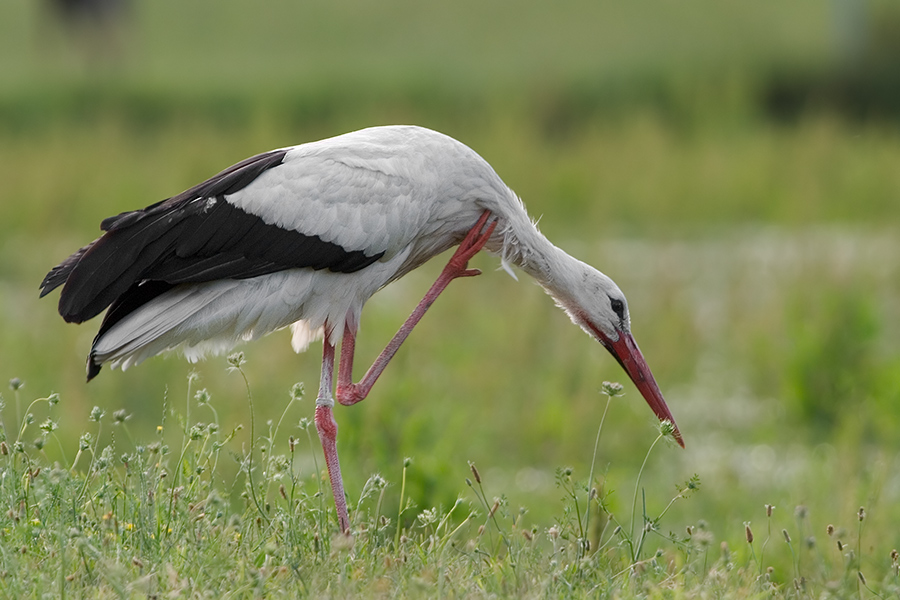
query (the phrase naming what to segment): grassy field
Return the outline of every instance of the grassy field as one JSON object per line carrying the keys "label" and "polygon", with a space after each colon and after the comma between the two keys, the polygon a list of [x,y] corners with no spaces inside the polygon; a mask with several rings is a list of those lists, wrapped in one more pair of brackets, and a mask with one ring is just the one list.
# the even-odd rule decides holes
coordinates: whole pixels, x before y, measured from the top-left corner
{"label": "grassy field", "polygon": [[[34,3],[12,0],[0,6],[0,375],[3,391],[0,469],[0,593],[10,597],[411,596],[742,598],[893,597],[900,584],[891,551],[900,546],[900,236],[900,125],[882,76],[863,99],[845,94],[847,72],[864,79],[896,50],[888,33],[900,20],[889,2],[870,2],[860,50],[834,3],[609,3],[392,5],[267,3],[266,14],[237,2],[135,3],[113,38],[68,36]],[[492,163],[558,245],[613,277],[629,297],[635,334],[685,435],[686,451],[660,440],[648,408],[630,384],[608,404],[600,384],[626,378],[604,350],[578,331],[535,284],[504,275],[495,256],[476,257],[484,276],[452,285],[422,322],[364,404],[336,411],[342,462],[354,521],[354,543],[339,538],[314,429],[310,393],[318,385],[318,348],[297,357],[282,332],[240,349],[246,361],[237,371],[223,356],[190,366],[177,356],[155,358],[126,373],[106,371],[86,386],[83,365],[96,325],[66,326],[55,312],[55,297],[37,300],[38,283],[51,266],[97,235],[100,219],[171,196],[249,154],[371,125],[398,122],[423,124],[462,139]],[[440,270],[438,259],[373,297],[363,318],[358,361],[375,356]]]}

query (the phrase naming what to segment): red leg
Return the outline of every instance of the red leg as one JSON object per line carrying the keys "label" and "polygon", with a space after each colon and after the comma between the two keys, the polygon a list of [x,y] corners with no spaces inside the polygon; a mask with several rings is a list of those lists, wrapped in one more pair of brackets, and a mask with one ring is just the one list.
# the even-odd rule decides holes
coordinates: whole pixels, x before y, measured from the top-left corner
{"label": "red leg", "polygon": [[484,228],[492,214],[486,210],[475,225],[468,233],[436,281],[379,356],[358,384],[352,383],[352,371],[355,346],[355,332],[347,326],[342,341],[341,356],[336,393],[337,400],[343,405],[351,405],[365,399],[374,384],[412,330],[443,290],[456,278],[474,276],[480,274],[480,270],[467,268],[468,261],[481,250],[490,237],[497,225],[496,219]]}
{"label": "red leg", "polygon": [[335,349],[326,336],[324,343],[323,362],[319,393],[316,401],[315,420],[316,427],[322,444],[338,517],[340,529],[344,534],[349,534],[350,525],[348,512],[336,446],[337,424],[333,416],[332,409],[334,403],[332,397],[332,383]]}

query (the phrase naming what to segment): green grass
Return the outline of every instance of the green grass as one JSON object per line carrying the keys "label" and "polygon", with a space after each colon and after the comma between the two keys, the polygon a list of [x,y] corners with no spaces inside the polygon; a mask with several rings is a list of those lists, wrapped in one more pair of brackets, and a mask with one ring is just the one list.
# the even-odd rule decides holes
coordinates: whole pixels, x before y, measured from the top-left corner
{"label": "green grass", "polygon": [[[65,596],[108,598],[220,595],[227,598],[321,596],[385,597],[399,594],[418,597],[687,597],[752,598],[775,597],[888,597],[900,592],[896,555],[880,554],[877,507],[860,508],[854,515],[834,515],[837,525],[814,533],[808,508],[763,507],[753,533],[749,519],[743,523],[743,541],[719,541],[704,520],[673,533],[667,513],[675,504],[693,504],[693,494],[702,494],[700,479],[692,477],[667,497],[640,479],[648,463],[661,461],[653,449],[672,432],[663,428],[645,454],[628,508],[614,509],[615,481],[605,477],[590,481],[570,468],[556,470],[555,518],[542,527],[530,519],[526,508],[515,509],[505,491],[470,462],[466,479],[453,484],[460,495],[449,505],[423,506],[404,498],[406,475],[417,467],[409,458],[395,469],[402,484],[374,474],[351,501],[352,537],[339,535],[327,482],[321,471],[299,467],[300,447],[317,445],[310,421],[269,423],[249,446],[235,442],[236,431],[221,428],[215,399],[190,375],[185,400],[166,399],[155,431],[134,432],[129,413],[92,408],[72,461],[50,461],[44,449],[60,443],[57,433],[65,400],[55,395],[30,402],[18,431],[4,427],[0,444],[0,502],[8,509],[0,522],[0,588],[7,597]],[[238,388],[246,381],[243,355],[228,358]],[[293,387],[283,415],[289,422],[292,404],[303,402],[302,386]],[[623,388],[604,384],[608,407]],[[10,386],[17,405],[23,402],[17,381]],[[240,465],[237,475],[221,467],[228,461]],[[595,450],[604,447],[601,417]],[[665,502],[661,511],[648,509],[653,499]],[[110,427],[115,435],[106,443],[103,432]],[[49,415],[38,424],[35,414]],[[400,496],[396,512],[389,507]]]}
{"label": "green grass", "polygon": [[[136,3],[119,58],[97,59],[42,19],[38,3],[13,0],[0,5],[0,378],[20,382],[3,393],[4,453],[0,453],[0,589],[5,596],[435,596],[560,597],[891,597],[898,592],[891,550],[900,546],[900,485],[896,431],[900,424],[900,125],[890,114],[864,117],[817,93],[796,116],[773,116],[766,94],[785,82],[825,94],[848,63],[835,39],[834,3],[619,3],[491,4],[464,2],[424,9],[414,3],[271,4],[271,14],[237,1]],[[686,437],[686,451],[659,441],[652,416],[630,383],[608,406],[600,384],[624,376],[604,350],[577,330],[535,285],[497,273],[497,257],[475,257],[483,276],[452,285],[426,316],[363,404],[336,408],[341,456],[356,534],[351,548],[339,539],[312,419],[313,401],[301,398],[295,382],[316,388],[319,348],[297,357],[282,331],[244,348],[246,381],[220,357],[192,367],[176,356],[155,358],[127,372],[107,371],[85,386],[83,364],[97,325],[66,326],[55,313],[55,297],[37,300],[38,283],[51,266],[97,235],[101,218],[169,197],[250,154],[375,124],[400,122],[430,126],[459,138],[482,154],[521,196],[550,239],[614,278],[629,297],[635,334]],[[440,257],[376,295],[365,309],[358,362],[375,357],[437,275]],[[871,2],[871,48],[891,65],[892,4]],[[701,488],[670,506],[697,474]]]}
{"label": "green grass", "polygon": [[[407,0],[378,5],[355,0],[337,6],[319,2],[299,4],[284,0],[274,0],[263,9],[232,0],[184,5],[176,2],[134,3],[131,17],[115,38],[78,46],[47,18],[40,5],[22,0],[11,0],[2,6],[5,34],[0,46],[0,64],[7,80],[22,87],[76,80],[93,71],[94,76],[149,88],[197,94],[227,90],[260,90],[265,96],[278,89],[322,89],[363,84],[386,92],[414,85],[424,89],[483,88],[513,90],[524,84],[551,89],[563,81],[616,78],[632,79],[635,73],[656,75],[668,69],[719,73],[785,61],[802,64],[823,62],[831,44],[829,8],[811,0],[803,0],[786,7],[774,1],[732,6],[706,0],[682,8],[660,0],[637,3],[566,1],[551,6],[536,2],[523,4],[507,0],[486,5],[472,0],[429,7]],[[106,57],[96,49],[118,49],[119,59]]]}

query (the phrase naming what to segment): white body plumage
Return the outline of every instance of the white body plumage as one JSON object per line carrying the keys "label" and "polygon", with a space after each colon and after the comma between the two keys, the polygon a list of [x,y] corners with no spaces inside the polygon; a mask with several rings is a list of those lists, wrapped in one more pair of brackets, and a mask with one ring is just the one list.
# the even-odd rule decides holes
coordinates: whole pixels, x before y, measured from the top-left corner
{"label": "white body plumage", "polygon": [[[290,325],[294,350],[303,351],[328,323],[331,343],[339,341],[347,322],[356,327],[364,303],[382,287],[458,243],[486,209],[498,217],[500,224],[485,248],[500,253],[505,267],[512,263],[525,268],[545,284],[549,278],[545,253],[553,246],[538,233],[520,201],[483,158],[462,143],[437,132],[411,125],[372,128],[284,149],[281,162],[260,172],[254,179],[233,193],[185,198],[210,210],[223,201],[247,214],[260,218],[267,226],[318,238],[347,250],[382,256],[365,268],[347,274],[326,269],[290,268],[249,278],[226,278],[181,284],[139,306],[97,337],[91,354],[96,363],[126,368],[163,351],[179,347],[192,362],[207,354],[225,352],[240,341],[253,339]],[[606,284],[617,290],[612,282],[601,275]]]}

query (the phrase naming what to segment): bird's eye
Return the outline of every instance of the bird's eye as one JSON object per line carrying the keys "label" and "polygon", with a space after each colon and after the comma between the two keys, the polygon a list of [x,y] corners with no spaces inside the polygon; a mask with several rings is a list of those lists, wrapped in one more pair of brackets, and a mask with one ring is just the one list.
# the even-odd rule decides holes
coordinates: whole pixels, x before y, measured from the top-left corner
{"label": "bird's eye", "polygon": [[613,298],[610,301],[610,305],[612,309],[620,319],[624,319],[624,304],[622,300]]}

